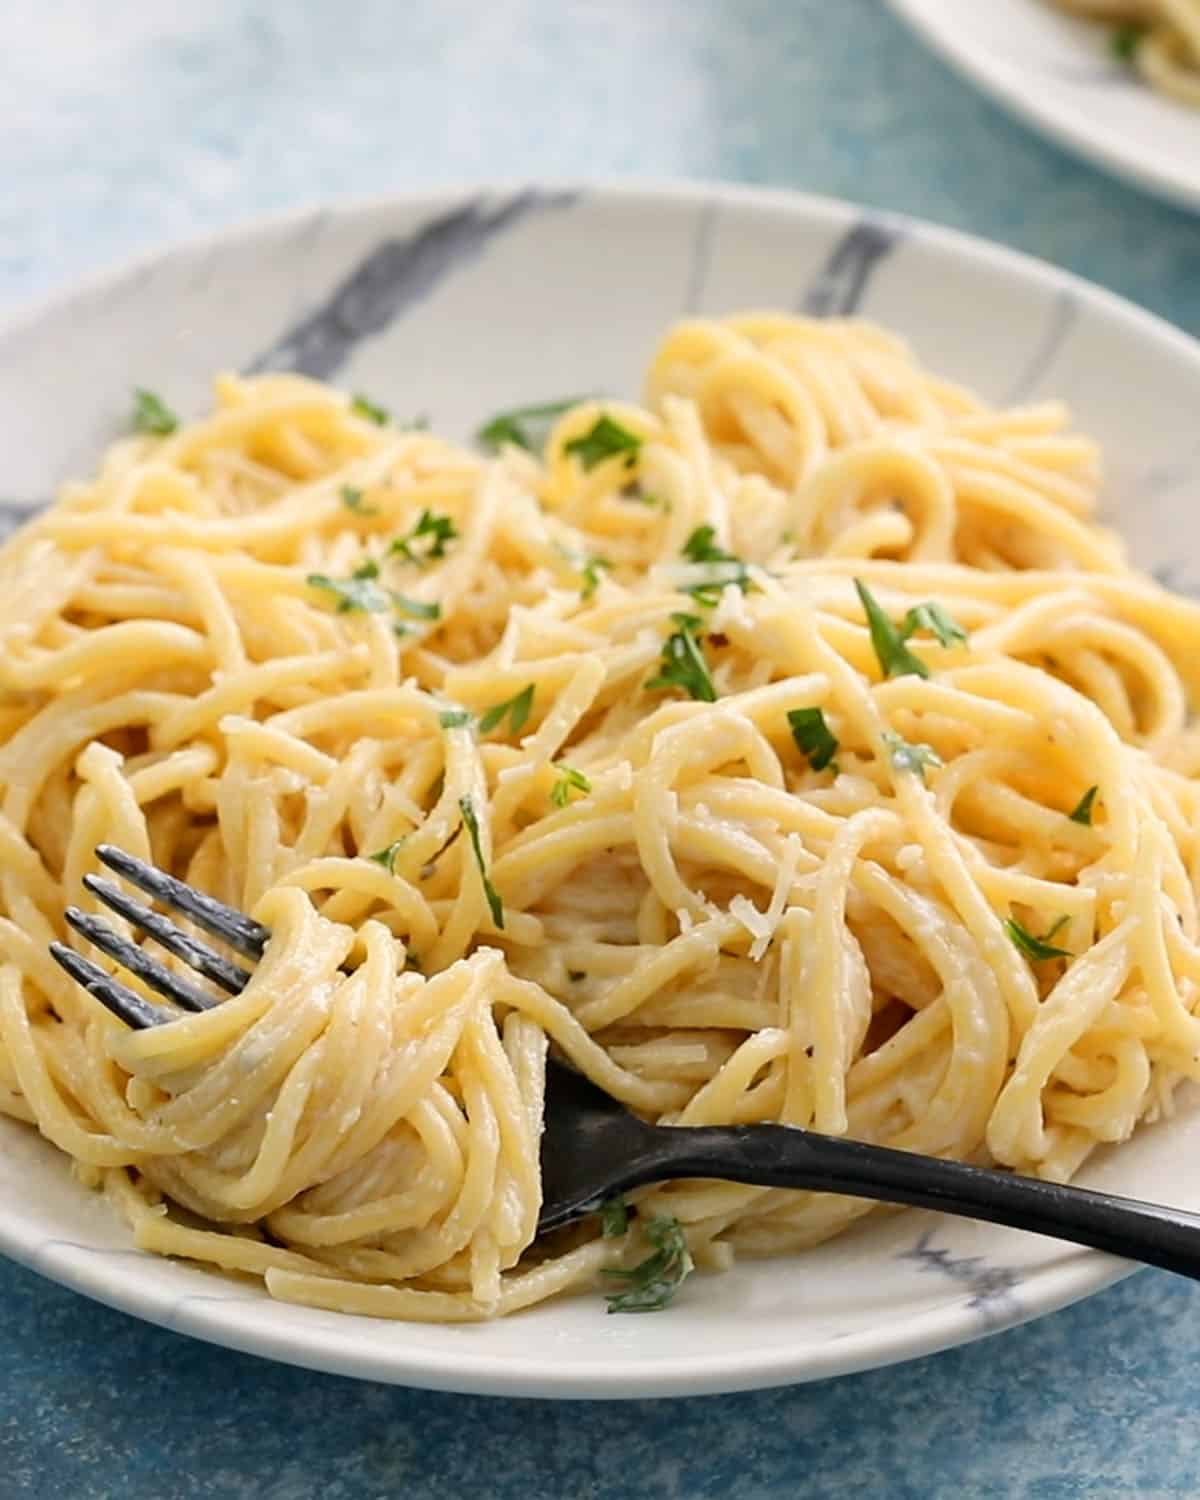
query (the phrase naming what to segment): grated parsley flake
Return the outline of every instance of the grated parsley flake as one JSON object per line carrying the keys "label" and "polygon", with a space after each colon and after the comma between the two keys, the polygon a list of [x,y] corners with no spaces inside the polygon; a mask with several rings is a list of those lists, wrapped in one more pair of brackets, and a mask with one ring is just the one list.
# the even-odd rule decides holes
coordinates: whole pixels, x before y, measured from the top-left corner
{"label": "grated parsley flake", "polygon": [[134,400],[132,426],[136,432],[156,436],[165,436],[174,433],[179,425],[179,418],[156,394],[146,388],[135,387],[133,393]]}
{"label": "grated parsley flake", "polygon": [[702,649],[694,633],[703,625],[700,617],[684,613],[672,613],[671,618],[679,628],[664,641],[659,674],[645,683],[647,690],[678,687],[696,701],[715,702],[718,696]]}
{"label": "grated parsley flake", "polygon": [[601,1273],[607,1280],[623,1283],[626,1290],[607,1296],[608,1312],[613,1313],[637,1313],[663,1310],[669,1305],[694,1265],[682,1227],[674,1216],[660,1215],[644,1223],[644,1234],[655,1248],[652,1254],[631,1269],[608,1269]]}
{"label": "grated parsley flake", "polygon": [[554,768],[559,773],[550,793],[550,799],[556,807],[565,808],[571,800],[571,791],[576,790],[587,795],[591,790],[591,783],[585,775],[574,768],[561,763]]}
{"label": "grated parsley flake", "polygon": [[391,419],[388,410],[376,404],[364,395],[358,393],[353,395],[350,401],[350,410],[356,415],[376,425],[381,426],[387,425]]}
{"label": "grated parsley flake", "polygon": [[596,421],[588,432],[568,441],[563,448],[566,453],[578,456],[585,470],[591,470],[608,458],[623,454],[626,467],[632,467],[635,463],[643,441],[641,437],[629,431],[604,413]]}
{"label": "grated parsley flake", "polygon": [[364,490],[350,485],[343,485],[340,491],[340,497],[344,507],[357,515],[365,517],[380,515],[378,508],[366,505],[364,501]]}
{"label": "grated parsley flake", "polygon": [[943,765],[943,761],[936,751],[928,744],[907,742],[900,736],[891,731],[884,731],[882,736],[889,752],[889,757],[894,768],[899,771],[914,773],[924,782],[926,767],[939,767]]}
{"label": "grated parsley flake", "polygon": [[394,865],[396,857],[405,840],[401,838],[394,841],[385,848],[364,856],[370,861],[380,865],[390,873],[394,873]]}
{"label": "grated parsley flake", "polygon": [[829,729],[822,709],[818,707],[806,707],[788,711],[787,719],[794,740],[798,748],[807,758],[813,770],[819,771],[831,766],[836,775],[837,769],[834,759],[840,743]]}
{"label": "grated parsley flake", "polygon": [[467,829],[485,896],[493,921],[497,928],[504,930],[504,915],[502,901],[489,879],[482,849],[479,823],[470,797],[464,796],[458,800],[463,822]]}
{"label": "grated parsley flake", "polygon": [[600,1209],[602,1236],[607,1239],[622,1238],[627,1230],[630,1216],[628,1206],[620,1195],[605,1200]]}
{"label": "grated parsley flake", "polygon": [[560,400],[523,406],[496,414],[477,431],[476,440],[486,448],[496,451],[506,444],[513,444],[531,452],[537,451],[543,446],[550,426],[554,420],[586,398],[569,398]]}
{"label": "grated parsley flake", "polygon": [[1019,922],[1011,916],[1003,921],[1004,930],[1016,947],[1030,959],[1040,961],[1056,958],[1068,958],[1073,956],[1070,951],[1055,945],[1051,941],[1068,921],[1068,917],[1064,915],[1040,938],[1034,936]]}
{"label": "grated parsley flake", "polygon": [[1098,785],[1092,785],[1084,793],[1075,807],[1068,815],[1071,821],[1086,826],[1092,826],[1094,803],[1099,790]]}
{"label": "grated parsley flake", "polygon": [[929,600],[910,609],[898,627],[893,623],[865,584],[856,577],[854,584],[864,609],[873,648],[884,676],[888,678],[909,675],[928,678],[931,670],[924,661],[908,650],[906,643],[918,630],[930,630],[944,648],[967,641],[967,633],[935,602]]}
{"label": "grated parsley flake", "polygon": [[423,509],[417,521],[405,536],[394,539],[389,548],[390,555],[400,556],[409,561],[423,566],[446,555],[447,543],[460,537],[452,518]]}
{"label": "grated parsley flake", "polygon": [[530,716],[535,694],[535,685],[531,683],[511,698],[495,705],[480,717],[479,726],[481,733],[487,734],[500,725],[507,715],[509,721],[509,729],[512,735],[518,735]]}

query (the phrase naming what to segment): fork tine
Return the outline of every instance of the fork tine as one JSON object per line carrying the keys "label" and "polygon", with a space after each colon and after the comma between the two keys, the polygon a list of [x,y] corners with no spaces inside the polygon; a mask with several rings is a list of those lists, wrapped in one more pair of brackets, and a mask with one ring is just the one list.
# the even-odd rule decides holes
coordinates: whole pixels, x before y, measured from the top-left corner
{"label": "fork tine", "polygon": [[64,915],[67,922],[75,931],[138,977],[151,988],[190,1012],[204,1012],[218,1002],[215,998],[168,970],[132,943],[117,934],[103,919],[83,912],[75,907],[68,907]]}
{"label": "fork tine", "polygon": [[153,1004],[117,981],[99,966],[62,943],[52,942],[49,947],[50,954],[67,973],[74,980],[118,1018],[134,1030],[147,1029],[173,1020],[171,1013]]}
{"label": "fork tine", "polygon": [[270,935],[269,929],[233,908],[111,845],[103,844],[96,847],[96,854],[102,863],[150,896],[179,911],[247,957],[261,958]]}
{"label": "fork tine", "polygon": [[179,929],[167,918],[131,898],[114,883],[88,873],[83,878],[84,887],[104,904],[195,970],[211,980],[233,995],[239,994],[252,977],[248,971],[226,959],[209,946]]}

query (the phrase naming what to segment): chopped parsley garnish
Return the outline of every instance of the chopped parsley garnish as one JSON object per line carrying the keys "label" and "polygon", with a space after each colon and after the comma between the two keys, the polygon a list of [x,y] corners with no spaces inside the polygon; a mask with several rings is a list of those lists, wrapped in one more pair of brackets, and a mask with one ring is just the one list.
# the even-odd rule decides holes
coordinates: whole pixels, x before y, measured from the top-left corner
{"label": "chopped parsley garnish", "polygon": [[336,599],[336,613],[366,612],[371,613],[387,612],[391,607],[390,599],[374,582],[378,575],[377,565],[370,563],[357,568],[349,580],[337,580],[322,574],[309,574],[306,580],[309,586],[329,593]]}
{"label": "chopped parsley garnish", "polygon": [[391,555],[403,556],[408,561],[422,565],[445,556],[447,543],[458,538],[459,533],[450,517],[436,514],[424,508],[417,521],[406,535],[393,540],[389,550]]}
{"label": "chopped parsley garnish", "polygon": [[854,579],[855,587],[864,608],[873,648],[885,677],[915,675],[927,679],[930,669],[922,660],[907,649],[906,643],[917,630],[930,630],[944,647],[966,642],[966,633],[936,602],[928,601],[910,609],[899,626],[894,625],[865,584],[860,579]]}
{"label": "chopped parsley garnish", "polygon": [[[381,589],[377,584],[381,568],[376,560],[369,558],[353,570],[350,580],[337,580],[322,574],[309,574],[306,581],[311,587],[323,590],[333,595],[338,613],[362,612],[381,613],[395,609],[414,618],[437,620],[440,616],[440,605],[411,599],[394,591]],[[398,636],[405,636],[409,628],[398,623],[392,626]]]}
{"label": "chopped parsley garnish", "polygon": [[813,770],[820,771],[831,765],[836,770],[833,759],[839,747],[839,742],[829,729],[822,709],[818,707],[792,709],[786,714],[793,738],[798,748],[807,758]]}
{"label": "chopped parsley garnish", "polygon": [[1071,821],[1087,826],[1092,826],[1094,803],[1099,789],[1096,784],[1087,789],[1075,807],[1068,815]]}
{"label": "chopped parsley garnish", "polygon": [[663,1215],[649,1220],[644,1227],[645,1236],[655,1248],[652,1254],[631,1269],[608,1269],[601,1273],[611,1281],[624,1283],[626,1290],[607,1296],[608,1312],[613,1313],[653,1312],[664,1309],[670,1304],[683,1281],[693,1268],[693,1263],[681,1225],[673,1216]]}
{"label": "chopped parsley garnish", "polygon": [[715,529],[712,525],[704,525],[696,528],[689,536],[682,549],[683,556],[692,562],[698,563],[721,562],[737,562],[741,560],[714,543]]}
{"label": "chopped parsley garnish", "polygon": [[436,601],[427,603],[423,601],[415,600],[392,590],[390,597],[396,610],[415,618],[434,621],[440,619],[441,609],[440,604]]}
{"label": "chopped parsley garnish", "polygon": [[583,579],[581,591],[581,599],[586,602],[592,597],[599,585],[601,570],[608,570],[613,565],[606,559],[599,556],[592,556],[585,559],[580,571]]}
{"label": "chopped parsley garnish", "polygon": [[579,456],[585,470],[590,470],[608,458],[624,454],[626,466],[632,467],[635,462],[643,441],[641,437],[629,431],[605,414],[599,417],[588,432],[566,442],[564,452]]}
{"label": "chopped parsley garnish", "polygon": [[1006,933],[1017,948],[1032,960],[1039,961],[1057,958],[1068,958],[1073,956],[1069,951],[1055,945],[1051,941],[1066,923],[1069,918],[1064,915],[1048,930],[1042,938],[1035,937],[1014,918],[1010,917],[1004,920],[1003,925]]}
{"label": "chopped parsley garnish", "polygon": [[439,722],[442,728],[453,729],[465,727],[471,723],[472,715],[466,709],[457,709],[439,712]]}
{"label": "chopped parsley garnish", "polygon": [[479,724],[480,731],[485,734],[499,726],[506,716],[509,718],[509,730],[515,736],[521,731],[528,719],[534,699],[535,685],[531,683],[511,698],[495,705],[480,717]]}
{"label": "chopped parsley garnish", "polygon": [[374,516],[380,513],[377,508],[364,504],[364,493],[362,489],[349,485],[343,485],[340,491],[340,498],[345,508],[360,516]]}
{"label": "chopped parsley garnish", "polygon": [[585,398],[571,398],[550,402],[530,405],[499,413],[477,431],[476,438],[481,445],[494,451],[506,444],[513,444],[532,452],[543,447],[551,422]]}
{"label": "chopped parsley garnish", "polygon": [[598,555],[587,555],[572,547],[556,542],[553,549],[572,567],[580,573],[582,580],[580,592],[582,601],[590,600],[601,582],[601,572],[611,570],[613,565],[608,558]]}
{"label": "chopped parsley garnish", "polygon": [[618,1195],[605,1200],[600,1209],[600,1218],[603,1237],[607,1239],[620,1238],[626,1233],[629,1221],[629,1209],[623,1198]]}
{"label": "chopped parsley garnish", "polygon": [[384,408],[376,404],[360,393],[353,395],[350,404],[350,409],[354,414],[380,426],[386,426],[390,420],[390,413]]}
{"label": "chopped parsley garnish", "polygon": [[967,633],[936,601],[926,601],[911,608],[907,613],[901,626],[902,639],[906,640],[919,630],[930,630],[945,649],[967,641]]}
{"label": "chopped parsley garnish", "polygon": [[460,811],[470,839],[484,892],[494,924],[500,929],[504,929],[504,917],[502,901],[492,885],[488,875],[481,845],[479,823],[470,797],[459,798]]}
{"label": "chopped parsley garnish", "polygon": [[405,840],[401,838],[396,840],[384,848],[380,850],[365,856],[370,861],[380,865],[390,873],[394,873],[394,865],[396,857]]}
{"label": "chopped parsley garnish", "polygon": [[706,582],[682,587],[679,591],[689,595],[697,606],[704,608],[713,608],[720,602],[720,595],[725,585],[718,582]]}
{"label": "chopped parsley garnish", "polygon": [[701,582],[683,587],[680,591],[689,595],[697,605],[707,608],[715,607],[719,603],[721,593],[727,585],[732,583],[744,590],[748,589],[749,580],[745,575]]}
{"label": "chopped parsley garnish", "polygon": [[1115,28],[1110,37],[1111,50],[1115,57],[1125,62],[1133,62],[1140,43],[1145,33],[1145,28],[1133,23]]}
{"label": "chopped parsley garnish", "polygon": [[717,701],[717,694],[702,650],[694,633],[703,623],[700,617],[684,613],[672,613],[671,618],[679,628],[664,641],[659,674],[646,682],[645,687],[650,690],[674,687],[682,688],[693,699],[710,703]]}
{"label": "chopped parsley garnish", "polygon": [[133,393],[134,403],[132,421],[133,429],[137,432],[150,435],[165,436],[174,433],[179,425],[179,418],[156,394],[144,388],[136,387]]}
{"label": "chopped parsley garnish", "polygon": [[699,604],[710,607],[719,602],[720,594],[731,583],[745,591],[749,589],[750,581],[745,563],[738,557],[715,544],[715,529],[709,524],[695,529],[686,540],[681,553],[689,561],[696,564],[731,564],[731,568],[711,579],[684,586],[682,591],[691,595]]}
{"label": "chopped parsley garnish", "polygon": [[591,782],[582,772],[564,764],[556,766],[558,777],[550,791],[550,799],[555,806],[563,809],[569,804],[572,790],[586,794],[591,791]]}
{"label": "chopped parsley garnish", "polygon": [[861,579],[855,579],[854,583],[866,615],[872,645],[885,677],[890,677],[911,674],[927,678],[930,672],[925,663],[908,651],[901,635]]}
{"label": "chopped parsley garnish", "polygon": [[896,770],[914,773],[924,780],[926,767],[940,767],[944,762],[934,749],[927,744],[906,742],[903,738],[891,731],[884,731],[883,739],[888,748],[891,763]]}

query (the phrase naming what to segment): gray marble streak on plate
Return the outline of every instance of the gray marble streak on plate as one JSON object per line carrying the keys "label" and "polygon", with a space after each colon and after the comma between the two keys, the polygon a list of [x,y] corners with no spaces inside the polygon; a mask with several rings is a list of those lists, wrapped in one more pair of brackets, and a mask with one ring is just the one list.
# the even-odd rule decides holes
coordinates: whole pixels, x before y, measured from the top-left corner
{"label": "gray marble streak on plate", "polygon": [[889,256],[907,232],[906,228],[870,214],[858,221],[835,243],[817,277],[802,294],[800,310],[813,317],[850,317],[861,310],[872,278],[881,262]]}
{"label": "gray marble streak on plate", "polygon": [[43,509],[48,502],[44,501],[27,502],[0,498],[0,540],[8,535]]}
{"label": "gray marble streak on plate", "polygon": [[1023,1314],[1016,1293],[1022,1279],[1016,1268],[990,1264],[985,1257],[978,1255],[967,1256],[955,1255],[950,1248],[935,1244],[936,1230],[926,1230],[898,1259],[915,1263],[920,1271],[935,1274],[963,1287],[968,1296],[967,1306],[978,1313],[984,1327],[990,1332],[1015,1321]]}
{"label": "gray marble streak on plate", "polygon": [[567,193],[548,194],[529,189],[490,208],[482,198],[469,199],[404,237],[385,240],[353,268],[327,299],[246,366],[248,372],[289,371],[328,381],[334,380],[363,340],[382,334],[405,309],[423,300],[454,269],[483,255],[492,239],[532,212],[570,206],[576,195]]}
{"label": "gray marble streak on plate", "polygon": [[696,223],[683,302],[684,314],[695,314],[702,305],[710,268],[713,251],[714,236],[720,213],[720,207],[716,200],[710,200],[701,207],[696,218]]}
{"label": "gray marble streak on plate", "polygon": [[1007,398],[1008,404],[1017,404],[1029,399],[1048,377],[1077,319],[1079,311],[1078,300],[1070,288],[1062,288],[1055,295],[1042,337],[1030,356],[1027,364],[1014,381]]}

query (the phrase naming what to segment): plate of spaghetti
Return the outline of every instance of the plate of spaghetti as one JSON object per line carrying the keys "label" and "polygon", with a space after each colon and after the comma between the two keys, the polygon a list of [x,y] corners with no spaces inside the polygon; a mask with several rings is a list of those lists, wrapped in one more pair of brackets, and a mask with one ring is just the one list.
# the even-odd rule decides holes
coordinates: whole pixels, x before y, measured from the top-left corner
{"label": "plate of spaghetti", "polygon": [[[944,232],[811,199],[719,188],[561,188],[450,191],[299,215],[160,254],[42,306],[0,334],[0,405],[10,434],[0,548],[0,1250],[71,1288],[187,1334],[316,1368],[443,1389],[548,1396],[671,1395],[810,1379],[925,1353],[1022,1321],[1107,1285],[1127,1266],[1030,1235],[837,1197],[695,1181],[663,1184],[541,1240],[538,1150],[547,1056],[564,1059],[642,1116],[673,1125],[774,1121],[1200,1208],[1190,1083],[1200,1069],[1200,731],[1200,541],[1195,522],[1200,350],[1165,324],[1056,270]],[[240,995],[146,1031],[127,1031],[48,958],[103,844],[119,845],[266,923],[267,951]]]}
{"label": "plate of spaghetti", "polygon": [[1200,0],[988,0],[987,4],[960,5],[953,0],[891,0],[894,9],[944,58],[992,96],[1059,143],[1136,184],[1194,209],[1200,205]]}

